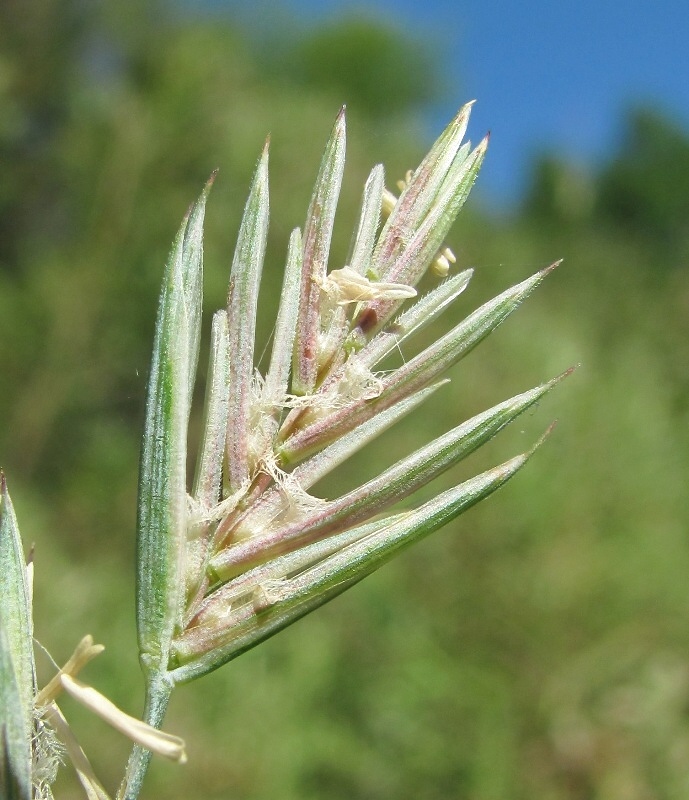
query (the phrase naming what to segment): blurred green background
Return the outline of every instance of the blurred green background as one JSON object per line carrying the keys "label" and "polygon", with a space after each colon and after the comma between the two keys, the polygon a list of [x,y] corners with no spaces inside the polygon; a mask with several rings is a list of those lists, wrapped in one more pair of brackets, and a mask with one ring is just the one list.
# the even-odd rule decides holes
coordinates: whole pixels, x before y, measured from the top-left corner
{"label": "blurred green background", "polygon": [[[165,728],[188,739],[189,765],[153,764],[143,797],[277,799],[641,800],[689,797],[689,432],[689,133],[646,106],[629,110],[617,152],[586,174],[549,152],[535,162],[524,202],[507,216],[470,201],[449,239],[462,266],[477,267],[472,286],[429,336],[437,335],[488,297],[560,257],[566,260],[520,311],[452,373],[453,382],[412,418],[323,488],[326,494],[378,470],[458,421],[580,362],[580,369],[536,410],[443,480],[442,488],[528,447],[555,416],[560,426],[527,469],[499,494],[310,618],[174,697]],[[260,343],[270,336],[288,233],[303,221],[322,148],[341,102],[348,103],[348,162],[331,265],[342,266],[365,177],[373,163],[384,161],[390,186],[424,155],[418,109],[429,95],[449,91],[422,41],[413,47],[393,24],[348,18],[303,32],[284,23],[279,43],[248,35],[230,18],[191,18],[133,0],[96,4],[54,0],[4,0],[0,8],[0,452],[26,543],[36,544],[36,637],[60,663],[88,631],[108,648],[83,676],[131,713],[140,714],[142,691],[135,649],[133,552],[138,449],[157,293],[167,250],[183,214],[214,167],[221,169],[208,209],[206,235],[206,308],[222,306],[233,245],[251,174],[266,134],[271,132],[272,220],[263,290]],[[129,749],[119,736],[65,700],[65,710],[106,786],[115,787]],[[64,769],[55,796],[81,797],[72,774]]]}

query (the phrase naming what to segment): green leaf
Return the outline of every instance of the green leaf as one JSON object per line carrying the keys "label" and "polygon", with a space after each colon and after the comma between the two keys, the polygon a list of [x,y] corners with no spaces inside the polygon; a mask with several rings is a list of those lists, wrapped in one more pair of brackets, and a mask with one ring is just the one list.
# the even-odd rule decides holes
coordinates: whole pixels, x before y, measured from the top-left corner
{"label": "green leaf", "polygon": [[360,449],[417,407],[447,381],[440,381],[385,410],[334,442],[316,455],[299,465],[286,476],[287,485],[273,487],[259,498],[252,507],[243,513],[240,523],[231,529],[232,537],[254,536],[256,532],[268,530],[276,519],[288,511],[295,518],[295,510],[289,506],[294,504],[286,487],[292,488],[299,493],[303,493]]}
{"label": "green leaf", "polygon": [[209,566],[214,578],[222,581],[234,575],[247,565],[255,564],[278,552],[284,552],[304,543],[350,527],[380,512],[390,505],[410,495],[493,437],[505,426],[544,396],[566,374],[503,402],[463,423],[394,465],[370,481],[337,499],[324,503],[309,515],[273,529],[269,529],[226,548],[211,559]]}
{"label": "green leaf", "polygon": [[[441,338],[382,380],[381,392],[375,399],[359,398],[326,415],[321,416],[309,424],[302,420],[301,425],[281,446],[280,454],[284,464],[292,464],[320,449],[336,438],[353,429],[392,404],[433,382],[501,324],[541,282],[556,265],[552,265],[504,292],[483,305]],[[357,369],[357,355],[350,359],[352,368]]]}
{"label": "green leaf", "polygon": [[194,483],[193,498],[206,510],[217,504],[220,498],[222,475],[222,464],[225,452],[229,394],[229,348],[227,312],[221,309],[214,314],[212,323],[210,356],[206,390],[203,432]]}
{"label": "green leaf", "polygon": [[29,798],[31,782],[31,745],[33,726],[33,697],[35,693],[35,672],[33,654],[31,600],[25,560],[17,522],[4,476],[0,471],[0,573],[2,580],[0,595],[0,710],[0,736],[3,749],[2,759],[3,769],[0,775],[0,796]]}
{"label": "green leaf", "polygon": [[151,368],[148,388],[140,470],[137,531],[137,623],[141,663],[151,682],[158,680],[166,668],[172,635],[180,617],[184,591],[183,564],[186,542],[187,495],[186,486],[187,431],[192,391],[194,385],[200,333],[203,264],[202,239],[205,205],[212,182],[211,178],[198,201],[191,208],[178,233],[168,261],[159,303]]}
{"label": "green leaf", "polygon": [[534,448],[529,452],[516,457],[445,492],[410,513],[396,516],[389,524],[341,549],[312,567],[293,577],[264,581],[236,608],[227,609],[222,621],[226,637],[224,643],[218,638],[213,649],[172,670],[171,674],[176,683],[187,682],[220,666],[258,644],[335,597],[391,559],[396,553],[440,528],[503,485],[524,465],[533,452]]}
{"label": "green leaf", "polygon": [[311,458],[297,466],[290,474],[292,479],[296,480],[303,489],[307,489],[359,450],[416,408],[447,381],[441,381],[412,395],[378,414],[340,438]]}
{"label": "green leaf", "polygon": [[224,626],[217,624],[229,608],[239,600],[247,598],[260,584],[302,571],[350,544],[405,516],[407,511],[384,519],[379,519],[306,546],[247,571],[210,594],[199,607],[191,625],[173,642],[173,661],[178,665],[193,659],[217,646],[227,640],[228,632]]}
{"label": "green leaf", "polygon": [[231,491],[239,491],[249,478],[249,426],[254,353],[257,301],[267,236],[269,212],[268,183],[268,142],[266,142],[255,173],[250,193],[245,208],[231,269],[228,298],[229,348],[229,384],[230,388],[228,414],[227,445],[228,478]]}
{"label": "green leaf", "polygon": [[207,518],[207,512],[219,503],[222,491],[223,460],[225,455],[229,398],[229,346],[227,312],[221,309],[215,313],[212,321],[210,354],[205,399],[204,422],[192,496],[194,503],[190,503],[194,510],[187,517],[185,567],[185,607],[202,587],[206,561],[212,536],[211,525]]}
{"label": "green leaf", "polygon": [[352,253],[348,263],[351,268],[362,275],[366,275],[370,267],[377,233],[380,222],[384,185],[384,167],[379,164],[374,167],[369,176],[364,188],[360,217],[352,248]]}
{"label": "green leaf", "polygon": [[469,269],[448,278],[422,297],[412,305],[391,324],[372,338],[370,342],[356,355],[357,362],[368,368],[372,368],[410,336],[421,330],[436,319],[466,289],[474,271]]}
{"label": "green leaf", "polygon": [[[401,219],[399,223],[405,246],[385,275],[385,280],[400,282],[414,286],[425,273],[441,247],[454,221],[462,207],[476,179],[487,148],[488,138],[479,144],[468,158],[464,159],[458,154],[459,163],[455,162],[443,181],[440,192],[433,202],[427,215],[418,223]],[[401,304],[398,300],[379,299],[365,305],[358,318],[357,325],[363,325],[363,321],[373,314],[376,321],[376,328],[380,329]]]}
{"label": "green leaf", "polygon": [[299,311],[299,291],[303,260],[303,248],[300,228],[292,231],[289,241],[287,259],[283,281],[280,304],[276,321],[270,365],[266,376],[262,398],[269,407],[274,420],[278,420],[282,409],[280,405],[284,400],[287,394],[297,320]]}
{"label": "green leaf", "polygon": [[396,280],[389,277],[395,267],[396,262],[406,247],[411,235],[417,230],[438,196],[438,192],[454,164],[456,170],[464,162],[468,149],[461,146],[468,124],[472,103],[467,103],[460,110],[433,145],[431,149],[411,177],[384,226],[375,249],[373,257],[374,266],[381,279]]}
{"label": "green leaf", "polygon": [[19,684],[17,671],[14,664],[4,621],[4,617],[0,614],[0,708],[2,712],[0,719],[0,744],[3,750],[0,760],[0,797],[14,797],[29,800],[31,789],[31,765],[32,761],[31,738],[32,705],[27,706],[23,697],[23,688]]}
{"label": "green leaf", "polygon": [[[375,277],[371,264],[373,250],[380,221],[384,187],[384,171],[382,165],[377,165],[370,174],[365,186],[359,223],[352,245],[351,255],[347,262],[347,268],[368,280]],[[350,333],[350,318],[345,306],[336,304],[335,298],[330,297],[328,302],[324,303],[320,313],[321,333],[317,340],[318,350],[318,384],[322,385],[329,380],[331,375],[343,363],[349,348],[342,346]]]}
{"label": "green leaf", "polygon": [[325,278],[333,226],[344,166],[346,139],[344,107],[337,118],[321,163],[306,221],[303,238],[304,255],[300,289],[300,302],[293,363],[292,390],[297,396],[311,393],[315,387],[318,374],[318,338],[320,330],[320,292]]}

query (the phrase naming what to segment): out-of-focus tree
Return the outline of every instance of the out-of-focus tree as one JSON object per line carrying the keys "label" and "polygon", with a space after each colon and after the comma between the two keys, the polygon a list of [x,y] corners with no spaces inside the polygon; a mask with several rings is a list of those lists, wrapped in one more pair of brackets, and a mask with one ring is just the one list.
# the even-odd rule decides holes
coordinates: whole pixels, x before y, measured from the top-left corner
{"label": "out-of-focus tree", "polygon": [[554,154],[544,154],[537,159],[530,176],[530,182],[524,202],[524,215],[525,219],[555,226],[589,222],[595,199],[595,189],[592,178],[588,171],[582,167],[567,163]]}
{"label": "out-of-focus tree", "polygon": [[672,265],[679,266],[684,263],[689,235],[689,134],[655,108],[641,108],[629,112],[623,121],[621,138],[616,152],[596,170],[587,169],[569,162],[556,154],[542,155],[535,161],[522,210],[522,219],[548,226],[549,231],[569,229],[580,233],[582,229],[608,231],[625,239],[632,238],[639,247],[648,247],[653,256],[653,272],[666,271]]}
{"label": "out-of-focus tree", "polygon": [[[266,135],[272,131],[272,214],[265,292],[275,295],[290,228],[302,224],[320,153],[340,104],[353,94],[342,85],[335,93],[315,86],[308,92],[288,75],[271,82],[249,38],[228,18],[181,18],[158,3],[121,2],[92,5],[70,0],[10,0],[0,8],[0,87],[4,109],[0,130],[3,173],[0,177],[0,319],[3,347],[0,446],[4,465],[22,483],[41,482],[45,499],[71,533],[75,543],[92,545],[93,518],[104,513],[123,537],[128,534],[134,487],[138,430],[158,283],[175,226],[211,171],[220,168],[207,223],[208,254],[207,301],[210,308],[221,306],[234,237],[253,167]],[[377,129],[391,132],[387,144],[400,173],[410,164],[412,135],[393,133],[392,124],[381,121]],[[371,164],[362,140],[352,136],[347,169],[360,185]],[[381,63],[369,49],[361,58],[373,84]],[[343,195],[341,213],[354,217],[359,189]],[[395,53],[395,35],[375,26],[375,35]],[[343,260],[347,245],[336,232],[335,251]],[[354,100],[353,120],[367,118]],[[269,320],[263,320],[262,338],[270,334]],[[107,479],[103,481],[103,453],[107,453]]]}
{"label": "out-of-focus tree", "polygon": [[689,235],[689,137],[685,131],[661,113],[651,108],[640,108],[629,113],[625,125],[620,151],[602,171],[599,180],[597,212],[603,218],[623,227],[628,232],[652,238],[655,243],[674,244]]}
{"label": "out-of-focus tree", "polygon": [[90,25],[88,8],[55,0],[40,2],[8,0],[0,5],[0,160],[3,166],[0,181],[0,268],[15,271],[27,247],[40,247],[39,242],[60,239],[64,210],[56,195],[65,194],[61,181],[61,156],[57,145],[69,117],[70,99],[79,66],[76,56]]}
{"label": "out-of-focus tree", "polygon": [[439,97],[440,81],[430,56],[430,50],[423,47],[406,33],[394,30],[389,24],[358,16],[351,16],[335,22],[313,32],[285,51],[280,66],[284,74],[308,87],[326,91],[335,97],[346,97],[348,104],[376,120],[390,115],[399,118],[430,104]]}

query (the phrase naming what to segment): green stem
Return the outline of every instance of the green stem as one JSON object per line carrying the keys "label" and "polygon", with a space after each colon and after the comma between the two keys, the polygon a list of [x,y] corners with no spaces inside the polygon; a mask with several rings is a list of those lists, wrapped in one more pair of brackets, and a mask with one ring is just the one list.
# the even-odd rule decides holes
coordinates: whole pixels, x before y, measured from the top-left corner
{"label": "green stem", "polygon": [[[134,745],[128,761],[124,777],[117,794],[117,800],[137,800],[148,768],[152,752],[138,745]],[[150,682],[147,688],[143,720],[152,726],[159,729],[163,721],[174,684],[163,677],[157,675],[157,679]]]}

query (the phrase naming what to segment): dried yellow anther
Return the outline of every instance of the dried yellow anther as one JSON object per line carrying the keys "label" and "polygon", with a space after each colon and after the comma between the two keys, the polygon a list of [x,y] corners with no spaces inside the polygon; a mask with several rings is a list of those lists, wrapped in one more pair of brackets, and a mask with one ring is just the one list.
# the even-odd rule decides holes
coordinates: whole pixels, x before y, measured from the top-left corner
{"label": "dried yellow anther", "polygon": [[74,677],[94,658],[104,650],[104,645],[94,644],[92,635],[87,635],[81,640],[68,660],[62,668],[35,697],[34,703],[37,708],[44,706],[55,700],[62,690],[60,678],[65,673]]}
{"label": "dried yellow anther", "polygon": [[405,299],[415,297],[417,293],[413,287],[402,283],[382,282],[372,281],[349,267],[343,267],[342,269],[332,270],[327,276],[321,287],[324,292],[332,297],[339,305],[381,299]]}
{"label": "dried yellow anther", "polygon": [[75,679],[71,675],[62,673],[60,677],[61,685],[72,697],[106,721],[114,728],[136,743],[157,754],[179,763],[186,763],[185,743],[183,739],[163,732],[134,717],[132,717],[121,710],[94,688],[86,685]]}
{"label": "dried yellow anther", "polygon": [[385,187],[383,191],[382,206],[382,210],[385,215],[388,216],[391,214],[397,202],[397,197],[390,191]]}
{"label": "dried yellow anther", "polygon": [[445,277],[449,272],[450,266],[450,262],[444,255],[440,254],[435,259],[431,265],[432,272],[439,277]]}
{"label": "dried yellow anther", "polygon": [[405,174],[404,178],[398,181],[397,180],[397,185],[400,191],[404,191],[408,187],[411,182],[413,175],[413,170],[409,169]]}
{"label": "dried yellow anther", "polygon": [[446,247],[441,251],[441,255],[445,256],[445,257],[450,263],[455,264],[457,259],[453,252],[449,247]]}
{"label": "dried yellow anther", "polygon": [[436,275],[440,277],[444,277],[448,274],[451,264],[455,264],[457,259],[452,250],[448,247],[444,247],[438,254],[431,265],[431,271]]}
{"label": "dried yellow anther", "polygon": [[[90,767],[61,713],[54,701],[63,690],[91,710],[133,741],[153,752],[180,763],[185,763],[184,741],[178,737],[164,733],[122,711],[97,690],[79,681],[75,677],[87,663],[104,650],[104,646],[93,642],[93,636],[87,635],[80,641],[72,655],[60,670],[36,696],[34,702],[37,714],[45,713],[46,717],[59,732],[62,739],[67,738],[68,751],[74,762],[83,784],[85,779],[92,780],[87,773]],[[95,792],[94,797],[108,797]]]}
{"label": "dried yellow anther", "polygon": [[289,582],[285,579],[274,579],[263,581],[256,586],[254,590],[252,599],[255,612],[264,611],[288,598],[290,593],[289,588]]}

